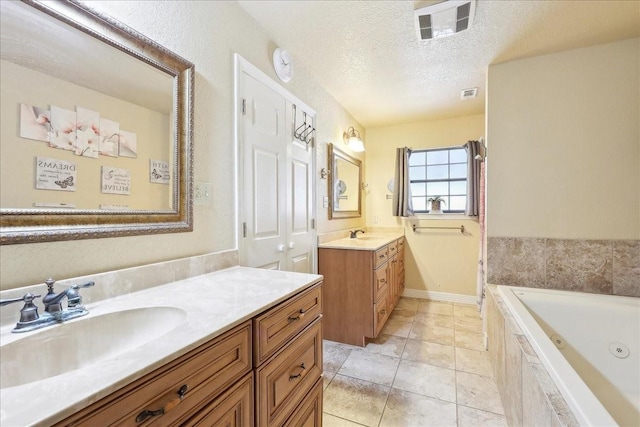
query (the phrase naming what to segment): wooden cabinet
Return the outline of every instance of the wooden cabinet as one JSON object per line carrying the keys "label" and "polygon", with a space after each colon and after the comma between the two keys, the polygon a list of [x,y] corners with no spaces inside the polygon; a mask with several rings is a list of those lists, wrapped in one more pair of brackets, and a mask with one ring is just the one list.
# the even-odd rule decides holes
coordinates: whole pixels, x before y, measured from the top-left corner
{"label": "wooden cabinet", "polygon": [[281,426],[297,408],[306,403],[306,396],[322,377],[322,313],[323,305],[321,286],[317,285],[254,319],[256,345],[254,352],[256,379],[256,426]]}
{"label": "wooden cabinet", "polygon": [[324,338],[330,340],[364,347],[366,338],[375,338],[380,332],[404,289],[404,238],[402,237],[376,250],[364,250],[329,248],[319,248],[319,274],[324,275],[323,291],[323,322]]}
{"label": "wooden cabinet", "polygon": [[321,426],[321,413],[322,385],[322,298],[321,283],[311,287],[139,379],[60,422],[56,426],[231,426],[317,425]]}

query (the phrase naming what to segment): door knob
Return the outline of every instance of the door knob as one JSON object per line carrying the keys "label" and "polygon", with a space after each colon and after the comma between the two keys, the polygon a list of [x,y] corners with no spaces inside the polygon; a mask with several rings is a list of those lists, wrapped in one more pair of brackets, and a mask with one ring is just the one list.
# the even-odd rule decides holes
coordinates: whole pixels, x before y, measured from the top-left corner
{"label": "door knob", "polygon": [[294,242],[290,242],[288,246],[290,250],[291,249],[294,249],[295,244]]}
{"label": "door knob", "polygon": [[279,246],[278,244],[278,251],[280,252],[284,252],[285,248],[285,245],[284,244],[280,244]]}

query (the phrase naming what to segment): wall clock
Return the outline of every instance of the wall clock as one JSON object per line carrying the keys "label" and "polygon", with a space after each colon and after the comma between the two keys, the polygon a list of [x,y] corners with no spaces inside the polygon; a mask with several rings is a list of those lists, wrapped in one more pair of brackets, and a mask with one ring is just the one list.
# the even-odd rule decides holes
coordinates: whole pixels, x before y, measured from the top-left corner
{"label": "wall clock", "polygon": [[286,82],[290,81],[293,75],[293,63],[291,58],[288,52],[280,48],[275,48],[273,55],[273,64],[275,71],[277,75],[281,81]]}

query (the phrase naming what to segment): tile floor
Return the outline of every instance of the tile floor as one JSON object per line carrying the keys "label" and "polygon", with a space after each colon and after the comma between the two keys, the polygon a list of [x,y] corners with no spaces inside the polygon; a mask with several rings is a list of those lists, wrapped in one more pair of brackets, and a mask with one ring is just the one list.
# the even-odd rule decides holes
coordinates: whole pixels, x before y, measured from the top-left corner
{"label": "tile floor", "polygon": [[324,378],[323,427],[376,426],[384,427],[473,426],[506,426],[503,409],[492,374],[488,353],[483,347],[481,320],[475,306],[402,297],[379,337],[362,348],[324,340]]}

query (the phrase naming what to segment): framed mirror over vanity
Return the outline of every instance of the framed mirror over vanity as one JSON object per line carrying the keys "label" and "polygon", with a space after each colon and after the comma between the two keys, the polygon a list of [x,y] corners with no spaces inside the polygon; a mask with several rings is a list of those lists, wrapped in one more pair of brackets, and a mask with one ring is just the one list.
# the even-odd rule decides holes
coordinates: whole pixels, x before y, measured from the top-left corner
{"label": "framed mirror over vanity", "polygon": [[105,15],[76,2],[0,1],[1,36],[0,79],[1,96],[0,185],[0,244],[9,244],[189,231],[193,230],[192,209],[192,141],[194,65],[141,34]]}
{"label": "framed mirror over vanity", "polygon": [[361,217],[361,204],[362,172],[361,161],[335,148],[333,144],[329,143],[328,148],[329,168],[330,172],[329,189],[328,193],[330,202],[329,219],[348,218],[352,218]]}

